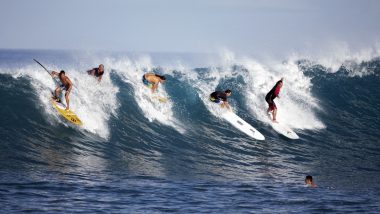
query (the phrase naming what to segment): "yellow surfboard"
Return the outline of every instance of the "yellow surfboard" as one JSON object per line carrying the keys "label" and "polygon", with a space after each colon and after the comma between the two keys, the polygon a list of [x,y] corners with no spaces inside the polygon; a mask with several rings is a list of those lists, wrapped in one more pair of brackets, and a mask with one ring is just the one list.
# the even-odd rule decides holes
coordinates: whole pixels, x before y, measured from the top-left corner
{"label": "yellow surfboard", "polygon": [[51,99],[51,102],[53,106],[61,116],[62,116],[66,119],[73,124],[78,125],[82,125],[82,123],[81,121],[75,113],[70,110],[67,111],[65,110],[66,106],[64,104],[56,102],[55,100]]}
{"label": "yellow surfboard", "polygon": [[160,102],[162,103],[166,103],[167,102],[167,98],[158,96],[153,96],[152,98],[156,99]]}

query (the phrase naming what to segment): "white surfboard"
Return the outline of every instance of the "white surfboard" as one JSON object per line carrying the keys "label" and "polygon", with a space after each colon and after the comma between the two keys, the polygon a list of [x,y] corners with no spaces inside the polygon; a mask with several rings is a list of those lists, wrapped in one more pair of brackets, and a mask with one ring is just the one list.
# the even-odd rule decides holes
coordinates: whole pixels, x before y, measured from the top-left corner
{"label": "white surfboard", "polygon": [[267,114],[269,115],[270,123],[270,124],[275,131],[284,136],[290,139],[299,139],[299,136],[290,128],[286,125],[278,121],[277,122],[273,122],[272,119],[271,114]]}
{"label": "white surfboard", "polygon": [[226,111],[221,114],[222,117],[235,127],[244,133],[253,138],[259,140],[265,140],[265,137],[257,130],[241,118],[231,111]]}

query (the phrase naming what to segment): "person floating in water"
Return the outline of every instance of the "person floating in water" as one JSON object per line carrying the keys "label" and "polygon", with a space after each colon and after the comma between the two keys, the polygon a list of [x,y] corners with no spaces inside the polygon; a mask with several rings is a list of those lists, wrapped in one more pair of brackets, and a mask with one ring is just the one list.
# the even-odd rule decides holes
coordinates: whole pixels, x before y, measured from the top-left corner
{"label": "person floating in water", "polygon": [[307,175],[305,179],[305,184],[310,187],[316,188],[317,187],[313,181],[313,179],[311,175]]}
{"label": "person floating in water", "polygon": [[161,84],[165,83],[166,78],[163,76],[157,74],[151,73],[147,73],[142,76],[142,81],[148,88],[152,89],[151,90],[153,94],[158,87],[158,84],[161,83]]}
{"label": "person floating in water", "polygon": [[96,77],[98,80],[100,82],[104,73],[104,66],[105,65],[101,64],[97,67],[99,68],[94,68],[90,70],[87,71],[88,74]]}
{"label": "person floating in water", "polygon": [[62,101],[59,98],[61,93],[65,90],[66,110],[69,110],[69,96],[73,85],[70,79],[65,75],[65,71],[63,70],[62,69],[59,73],[55,71],[53,71],[50,73],[53,78],[58,76],[61,83],[55,90],[55,92],[53,98],[55,101],[60,102]]}
{"label": "person floating in water", "polygon": [[273,122],[277,122],[276,117],[277,112],[277,108],[275,103],[274,100],[276,97],[280,98],[279,96],[280,90],[283,84],[283,79],[282,77],[268,93],[265,97],[265,99],[269,106],[267,111],[268,113],[272,112],[273,119],[272,117]]}
{"label": "person floating in water", "polygon": [[232,91],[228,89],[223,92],[224,91],[216,91],[210,94],[210,101],[220,104],[222,108],[226,107],[227,109],[231,110],[231,108],[227,100],[227,97],[231,96]]}

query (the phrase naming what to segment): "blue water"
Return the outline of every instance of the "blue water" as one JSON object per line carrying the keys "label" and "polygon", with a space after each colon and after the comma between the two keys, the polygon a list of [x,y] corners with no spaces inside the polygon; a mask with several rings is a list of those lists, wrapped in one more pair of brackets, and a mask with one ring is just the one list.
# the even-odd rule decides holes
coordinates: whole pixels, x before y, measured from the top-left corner
{"label": "blue water", "polygon": [[[145,212],[214,213],[243,213],[250,212],[271,213],[308,212],[323,213],[328,212],[375,213],[380,210],[380,122],[380,97],[377,92],[380,81],[380,61],[377,57],[364,62],[351,63],[334,70],[322,64],[304,59],[276,63],[262,62],[258,60],[219,59],[215,57],[208,64],[205,55],[98,53],[62,51],[0,50],[0,200],[3,213],[23,212],[74,213],[114,212],[133,213]],[[58,116],[49,103],[49,92],[55,85],[43,69],[33,62],[34,57],[50,69],[65,69],[75,86],[72,93],[71,107],[83,121],[84,127],[72,126]],[[206,97],[213,89],[233,89],[230,101],[236,113],[255,127],[266,137],[266,141],[255,141],[236,129],[215,114]],[[265,113],[266,108],[264,96],[282,75],[285,79],[280,99],[276,100],[279,110],[279,118],[300,136],[300,140],[289,140],[277,134],[268,123]],[[160,87],[160,93],[168,97],[169,103],[162,104],[149,100],[141,82],[141,75],[149,70],[166,75],[168,81]],[[85,70],[96,66],[101,62],[105,65],[106,73],[101,83],[86,74]],[[304,177],[311,174],[318,188],[304,187]]]}

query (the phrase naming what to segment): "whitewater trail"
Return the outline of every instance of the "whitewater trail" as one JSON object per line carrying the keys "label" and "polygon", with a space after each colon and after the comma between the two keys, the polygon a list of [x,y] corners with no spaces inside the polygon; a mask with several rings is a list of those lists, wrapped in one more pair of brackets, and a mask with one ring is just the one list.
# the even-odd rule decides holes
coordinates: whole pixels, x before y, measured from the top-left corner
{"label": "whitewater trail", "polygon": [[[110,133],[108,122],[111,116],[116,114],[116,110],[120,104],[117,101],[116,96],[119,90],[118,87],[114,86],[111,81],[109,75],[109,70],[106,70],[100,83],[93,77],[84,72],[79,71],[72,69],[65,69],[66,74],[72,81],[74,86],[70,95],[70,109],[82,120],[83,124],[82,126],[71,126],[80,131],[86,131],[98,135],[99,137],[107,139]],[[69,126],[67,122],[59,116],[53,108],[50,102],[51,92],[57,87],[53,80],[40,66],[36,64],[15,70],[12,75],[14,78],[25,77],[30,78],[31,84],[39,100],[37,103],[42,106],[47,117],[47,119],[50,123],[55,124],[59,123],[66,126]],[[49,69],[58,71],[61,70],[54,66],[48,64],[44,66]]]}
{"label": "whitewater trail", "polygon": [[[153,67],[149,57],[144,57],[133,61],[128,58],[125,58],[121,60],[115,60],[109,58],[105,60],[107,65],[113,69],[121,77],[123,81],[129,84],[133,87],[134,93],[134,97],[144,116],[151,122],[157,121],[162,124],[172,127],[180,133],[184,133],[185,131],[184,125],[180,123],[178,119],[174,117],[173,106],[174,105],[165,89],[165,84],[159,84],[158,90],[152,95],[150,89],[143,85],[142,80],[143,75],[148,72],[152,72]],[[166,98],[166,102],[160,102],[157,98],[153,98],[158,96]]]}

